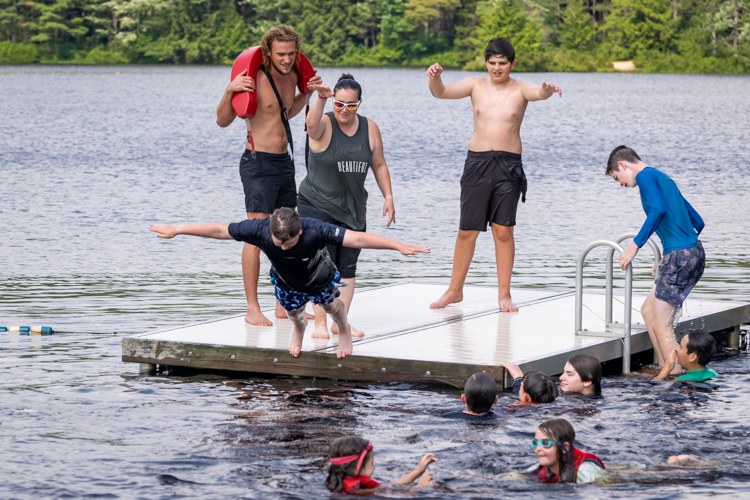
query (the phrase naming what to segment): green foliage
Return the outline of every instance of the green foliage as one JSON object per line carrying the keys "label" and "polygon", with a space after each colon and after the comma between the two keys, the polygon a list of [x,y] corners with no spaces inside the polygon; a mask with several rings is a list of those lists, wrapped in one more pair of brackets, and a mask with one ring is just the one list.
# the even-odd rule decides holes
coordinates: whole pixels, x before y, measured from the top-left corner
{"label": "green foliage", "polygon": [[542,33],[541,24],[538,19],[537,11],[527,13],[521,0],[489,0],[478,4],[477,10],[480,20],[474,36],[471,40],[477,55],[474,60],[466,65],[466,69],[479,70],[485,70],[484,51],[489,40],[495,37],[501,37],[509,39],[513,45],[516,52],[516,69],[520,71],[532,71],[540,69],[542,64],[541,55]]}
{"label": "green foliage", "polygon": [[38,49],[35,45],[22,43],[12,43],[8,41],[0,42],[0,64],[23,64],[34,63],[40,60],[41,55]]}
{"label": "green foliage", "polygon": [[95,64],[154,63],[187,64],[230,64],[243,49],[258,44],[263,33],[272,26],[283,22],[296,28],[302,37],[304,53],[317,65],[421,66],[439,62],[444,66],[484,70],[483,51],[489,39],[498,36],[509,38],[516,48],[516,71],[612,71],[612,60],[633,59],[639,71],[679,72],[744,73],[750,71],[750,0],[678,0],[676,20],[672,0],[0,0],[0,64],[21,63],[72,63]]}

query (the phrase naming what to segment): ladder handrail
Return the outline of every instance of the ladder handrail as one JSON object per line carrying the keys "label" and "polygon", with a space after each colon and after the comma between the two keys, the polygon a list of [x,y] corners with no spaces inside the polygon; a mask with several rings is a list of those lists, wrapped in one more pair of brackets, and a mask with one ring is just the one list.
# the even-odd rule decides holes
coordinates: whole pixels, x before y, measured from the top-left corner
{"label": "ladder handrail", "polygon": [[[606,284],[605,319],[608,323],[612,323],[613,288],[613,259],[615,248],[610,248],[607,253],[606,268]],[[659,277],[659,266],[662,255],[658,245],[651,237],[647,242],[651,248],[654,255],[655,279]],[[626,233],[619,236],[615,241],[618,244],[627,239],[635,238],[638,233]]]}
{"label": "ladder handrail", "polygon": [[[600,246],[609,246],[612,252],[617,251],[621,253],[625,250],[617,243],[609,240],[598,240],[588,245],[579,255],[576,268],[576,286],[575,297],[576,301],[575,308],[575,334],[577,335],[582,329],[583,287],[583,265],[586,257],[591,250]],[[630,373],[630,347],[632,291],[632,263],[629,263],[626,270],[625,294],[624,329],[623,344],[623,373]]]}

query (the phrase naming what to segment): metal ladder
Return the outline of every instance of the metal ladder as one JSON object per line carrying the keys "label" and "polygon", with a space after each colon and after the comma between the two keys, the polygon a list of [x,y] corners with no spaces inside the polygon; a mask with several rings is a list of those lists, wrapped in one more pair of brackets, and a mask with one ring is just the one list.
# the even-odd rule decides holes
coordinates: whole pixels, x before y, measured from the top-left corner
{"label": "metal ladder", "polygon": [[[588,245],[579,255],[576,268],[575,315],[575,335],[580,336],[589,336],[619,338],[623,343],[623,366],[622,370],[625,374],[630,372],[630,339],[632,324],[631,320],[632,304],[632,261],[628,266],[625,272],[625,287],[624,320],[621,329],[613,324],[612,319],[613,291],[613,260],[615,251],[620,253],[625,250],[620,246],[620,242],[637,236],[637,233],[625,233],[614,241],[606,240],[598,240]],[[583,264],[590,250],[601,246],[609,247],[606,262],[606,283],[605,314],[606,330],[602,332],[583,330],[582,325],[583,293]],[[661,258],[661,252],[658,245],[653,239],[649,239],[648,243],[653,252],[656,277],[658,277],[658,269]],[[645,325],[637,324],[636,326],[645,328]]]}

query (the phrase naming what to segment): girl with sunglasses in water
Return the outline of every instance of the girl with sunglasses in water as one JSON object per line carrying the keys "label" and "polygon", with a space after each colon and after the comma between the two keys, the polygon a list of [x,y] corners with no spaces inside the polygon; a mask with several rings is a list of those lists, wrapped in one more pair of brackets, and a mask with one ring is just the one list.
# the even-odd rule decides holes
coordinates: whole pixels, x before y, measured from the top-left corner
{"label": "girl with sunglasses in water", "polygon": [[535,473],[539,482],[548,483],[568,482],[582,484],[595,481],[604,475],[605,466],[597,456],[574,447],[575,432],[571,424],[566,419],[553,419],[540,424],[531,443],[539,463],[531,468],[526,472]]}
{"label": "girl with sunglasses in water", "polygon": [[[371,478],[375,470],[373,445],[366,440],[355,436],[346,436],[337,439],[332,443],[329,452],[330,464],[325,482],[325,486],[331,491],[355,494],[360,490],[371,490],[379,487],[380,483]],[[422,457],[418,466],[413,471],[393,482],[397,484],[409,484],[421,476],[417,486],[422,487],[428,486],[434,483],[432,476],[426,469],[431,463],[439,461],[431,452]]]}
{"label": "girl with sunglasses in water", "polygon": [[[383,144],[380,130],[375,122],[357,113],[362,101],[362,87],[350,74],[343,74],[332,90],[321,83],[309,87],[319,96],[312,95],[310,109],[306,121],[309,144],[309,154],[307,175],[300,184],[297,208],[301,217],[313,218],[354,231],[366,231],[366,207],[368,194],[365,188],[365,180],[370,168],[385,200],[382,215],[388,217],[386,226],[396,222],[390,175],[383,153]],[[333,245],[328,245],[328,251],[341,276],[346,288],[340,288],[341,298],[349,311],[354,291],[356,268],[360,250]],[[325,312],[315,307],[315,328],[313,338],[329,339]],[[353,337],[365,336],[362,332],[350,324]],[[326,102],[332,100],[333,112],[324,113]],[[332,325],[332,332],[337,334],[336,325]]]}

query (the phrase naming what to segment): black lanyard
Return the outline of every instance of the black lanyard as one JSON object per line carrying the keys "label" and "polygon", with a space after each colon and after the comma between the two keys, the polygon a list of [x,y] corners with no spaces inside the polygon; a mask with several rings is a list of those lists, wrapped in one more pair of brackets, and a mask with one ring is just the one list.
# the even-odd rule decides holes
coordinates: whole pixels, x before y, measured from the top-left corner
{"label": "black lanyard", "polygon": [[292,162],[294,155],[294,150],[292,134],[287,116],[287,109],[284,105],[281,97],[274,82],[273,78],[268,70],[264,66],[260,66],[260,69],[264,72],[268,79],[276,96],[281,109],[281,119],[285,129],[292,154]]}

